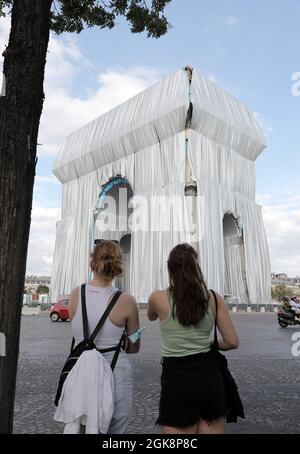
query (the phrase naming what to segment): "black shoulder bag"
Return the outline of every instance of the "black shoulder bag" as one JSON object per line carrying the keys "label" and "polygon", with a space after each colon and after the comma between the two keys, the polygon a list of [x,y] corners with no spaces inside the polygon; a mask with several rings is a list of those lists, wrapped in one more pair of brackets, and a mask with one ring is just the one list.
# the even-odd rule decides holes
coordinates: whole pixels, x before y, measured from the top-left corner
{"label": "black shoulder bag", "polygon": [[236,422],[238,417],[245,418],[243,406],[239,395],[238,388],[235,381],[228,368],[228,364],[227,359],[224,355],[220,353],[218,344],[217,333],[217,298],[215,292],[211,290],[214,296],[216,309],[216,317],[214,331],[214,341],[211,350],[217,363],[223,378],[225,394],[227,402],[229,409],[226,419],[227,423]]}
{"label": "black shoulder bag", "polygon": [[[72,341],[71,350],[60,375],[58,386],[55,399],[55,405],[57,406],[59,401],[64,383],[69,373],[76,363],[79,357],[83,352],[88,350],[97,349],[94,341],[101,329],[108,316],[122,292],[118,291],[116,292],[90,337],[88,331],[88,323],[86,305],[86,299],[85,294],[86,284],[81,285],[81,298],[82,312],[83,328],[84,340],[82,341],[74,348],[75,342],[74,336]],[[114,369],[121,349],[124,333],[123,334],[119,343],[116,347],[101,350],[97,350],[101,353],[112,351],[115,351],[111,365],[112,370]]]}

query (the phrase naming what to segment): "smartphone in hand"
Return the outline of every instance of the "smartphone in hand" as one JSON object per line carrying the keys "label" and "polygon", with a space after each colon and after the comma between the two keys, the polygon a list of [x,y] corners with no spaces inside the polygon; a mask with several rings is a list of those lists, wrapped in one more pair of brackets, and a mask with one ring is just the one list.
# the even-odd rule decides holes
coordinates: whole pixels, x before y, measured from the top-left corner
{"label": "smartphone in hand", "polygon": [[140,338],[141,337],[141,333],[143,332],[146,327],[144,326],[142,326],[142,327],[133,333],[129,336],[128,337],[128,338],[133,344],[137,342]]}

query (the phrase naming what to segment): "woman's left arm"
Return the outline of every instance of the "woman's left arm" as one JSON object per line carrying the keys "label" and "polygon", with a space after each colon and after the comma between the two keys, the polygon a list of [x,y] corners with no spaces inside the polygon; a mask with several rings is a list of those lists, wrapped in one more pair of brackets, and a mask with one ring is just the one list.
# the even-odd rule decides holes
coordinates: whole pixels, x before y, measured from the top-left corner
{"label": "woman's left arm", "polygon": [[75,287],[71,292],[70,297],[69,310],[69,314],[70,320],[72,320],[76,312],[78,306],[79,298],[79,288],[81,287]]}
{"label": "woman's left arm", "polygon": [[134,353],[138,353],[140,348],[140,339],[135,343],[131,342],[128,336],[139,329],[140,327],[138,308],[136,301],[131,294],[122,293],[122,297],[126,304],[128,312],[126,319],[126,334],[123,343],[123,347],[124,351],[129,354]]}

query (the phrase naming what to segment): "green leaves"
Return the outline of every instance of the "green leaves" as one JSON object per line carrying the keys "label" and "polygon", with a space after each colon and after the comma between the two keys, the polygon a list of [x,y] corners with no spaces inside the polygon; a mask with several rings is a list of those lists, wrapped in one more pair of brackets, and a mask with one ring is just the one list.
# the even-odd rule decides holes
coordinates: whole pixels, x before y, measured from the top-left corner
{"label": "green leaves", "polygon": [[110,3],[113,7],[115,12],[115,14],[120,15],[125,15],[126,11],[128,7],[128,0],[115,0],[114,2],[110,2]]}
{"label": "green leaves", "polygon": [[116,24],[116,17],[124,17],[129,24],[132,33],[140,33],[146,31],[148,37],[158,38],[166,33],[170,27],[170,25],[163,13],[166,6],[172,0],[153,0],[151,1],[141,0],[61,0],[54,0],[51,16],[51,27],[56,33],[69,32],[74,32],[79,33],[86,27],[90,27],[97,26],[101,28],[113,28]]}
{"label": "green leaves", "polygon": [[[170,29],[170,25],[163,13],[166,6],[173,0],[69,0],[53,0],[51,15],[51,29],[58,34],[65,32],[75,33],[79,33],[86,27],[90,27],[97,26],[101,28],[113,28],[116,24],[117,17],[124,17],[129,24],[132,33],[136,33],[147,32],[148,37],[158,38],[166,33]],[[7,8],[11,9],[14,0],[0,0],[0,17],[5,16]]]}
{"label": "green leaves", "polygon": [[96,26],[103,28],[107,27],[112,28],[114,24],[115,15],[104,6],[100,4],[101,2],[93,0],[62,0],[58,1],[54,1],[54,6],[51,15],[51,27],[56,33],[69,32],[74,32],[79,33],[83,30],[85,26],[89,27]]}

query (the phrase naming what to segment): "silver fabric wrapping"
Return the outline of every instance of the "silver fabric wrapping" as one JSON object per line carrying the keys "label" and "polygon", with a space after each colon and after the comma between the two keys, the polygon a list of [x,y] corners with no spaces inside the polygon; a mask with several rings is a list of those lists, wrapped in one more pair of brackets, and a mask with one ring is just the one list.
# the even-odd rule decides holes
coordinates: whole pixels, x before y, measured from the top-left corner
{"label": "silver fabric wrapping", "polygon": [[[96,228],[96,237],[120,239],[122,232],[101,232],[94,224],[93,212],[98,202],[102,186],[112,177],[120,175],[127,179],[132,188],[137,207],[141,196],[147,200],[147,213],[143,213],[143,229],[131,231],[130,280],[130,289],[139,302],[146,302],[152,290],[166,287],[168,280],[166,262],[171,248],[180,242],[190,242],[187,202],[184,191],[186,180],[185,166],[188,158],[197,187],[197,215],[199,251],[201,265],[209,286],[222,294],[231,291],[241,302],[248,298],[251,303],[261,304],[270,301],[270,268],[268,248],[262,218],[261,207],[255,204],[255,160],[265,147],[265,141],[255,118],[248,107],[194,70],[191,85],[184,69],[180,69],[173,75],[146,90],[70,135],[62,146],[55,162],[53,172],[63,184],[62,197],[62,219],[58,222],[52,273],[52,298],[69,293],[73,287],[89,278],[89,254],[92,245],[93,229]],[[243,231],[243,255],[240,247],[223,238],[223,215],[230,212],[238,219]],[[186,131],[186,123],[189,106],[193,102],[193,116]]]}

